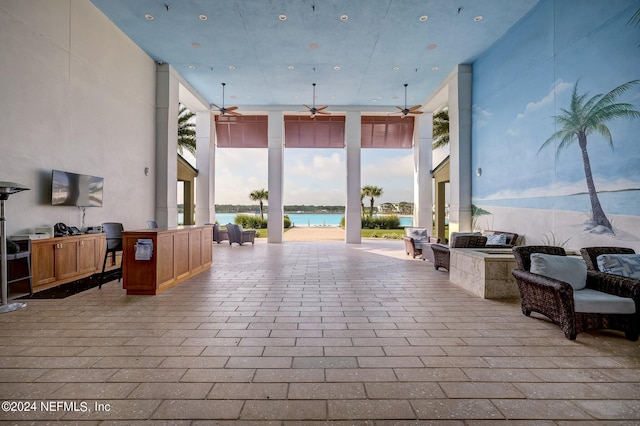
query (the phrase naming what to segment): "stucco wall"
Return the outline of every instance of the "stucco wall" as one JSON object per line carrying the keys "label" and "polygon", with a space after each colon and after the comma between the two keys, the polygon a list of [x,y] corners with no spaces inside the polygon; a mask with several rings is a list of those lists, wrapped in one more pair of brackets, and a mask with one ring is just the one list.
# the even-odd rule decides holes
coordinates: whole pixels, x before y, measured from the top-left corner
{"label": "stucco wall", "polygon": [[[577,141],[559,150],[559,141],[554,140],[543,146],[561,126],[554,117],[571,108],[572,92],[585,96],[584,102],[599,94],[604,94],[621,85],[640,78],[640,27],[628,23],[640,4],[633,0],[616,0],[604,2],[597,0],[542,0],[528,15],[474,63],[472,169],[482,168],[481,176],[472,175],[472,201],[486,213],[475,218],[479,228],[509,230],[524,235],[526,244],[556,244],[571,248],[593,245],[617,245],[640,249],[640,152],[639,146],[640,118],[627,117],[604,121],[611,134],[613,146],[597,131],[587,135],[587,150],[597,195],[614,233],[592,224],[593,210],[589,197],[583,158]],[[615,102],[628,104],[640,111],[640,82],[619,95]]]}
{"label": "stucco wall", "polygon": [[[85,225],[89,226],[109,221],[123,222],[125,229],[144,228],[147,220],[154,218],[155,164],[155,91],[156,67],[155,62],[129,40],[87,0],[21,0],[0,2],[0,176],[0,180],[26,184],[32,190],[11,196],[6,205],[8,234],[32,232],[34,227],[54,224],[58,222],[80,227],[83,214],[77,207],[51,207],[50,194],[51,169],[55,169],[104,177],[104,207],[86,209]],[[146,166],[152,172],[147,176],[143,173]]]}

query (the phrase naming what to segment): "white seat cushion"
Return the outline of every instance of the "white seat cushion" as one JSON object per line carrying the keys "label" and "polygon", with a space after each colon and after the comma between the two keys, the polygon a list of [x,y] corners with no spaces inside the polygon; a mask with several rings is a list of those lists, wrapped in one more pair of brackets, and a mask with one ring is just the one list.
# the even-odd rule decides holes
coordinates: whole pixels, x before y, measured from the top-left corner
{"label": "white seat cushion", "polygon": [[581,290],[574,291],[574,295],[575,311],[585,313],[623,314],[631,314],[635,313],[635,305],[634,300],[630,298],[626,298],[606,293],[591,289],[585,288]]}

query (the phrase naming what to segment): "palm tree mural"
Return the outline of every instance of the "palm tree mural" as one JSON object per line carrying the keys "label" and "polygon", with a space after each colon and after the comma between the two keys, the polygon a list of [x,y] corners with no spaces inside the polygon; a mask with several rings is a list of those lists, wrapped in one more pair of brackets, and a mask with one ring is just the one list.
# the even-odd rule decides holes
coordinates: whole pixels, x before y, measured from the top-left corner
{"label": "palm tree mural", "polygon": [[260,215],[262,220],[263,218],[264,220],[264,207],[263,200],[268,200],[268,191],[264,189],[259,189],[261,190],[256,190],[250,193],[249,198],[254,201],[259,201]]}
{"label": "palm tree mural", "polygon": [[554,117],[561,128],[544,142],[538,151],[539,152],[556,140],[560,142],[557,147],[556,158],[566,148],[577,140],[581,152],[587,186],[591,204],[592,214],[590,229],[596,228],[600,231],[604,230],[613,233],[613,229],[601,206],[593,179],[590,161],[587,149],[588,136],[594,132],[600,133],[613,149],[613,140],[609,128],[603,123],[618,118],[640,118],[640,111],[635,110],[631,104],[625,103],[615,103],[616,99],[640,80],[633,80],[617,87],[606,94],[598,94],[587,100],[588,93],[578,94],[578,82],[574,87],[569,108],[561,110],[561,114]]}
{"label": "palm tree mural", "polygon": [[433,144],[432,148],[435,149],[445,146],[449,144],[449,120],[448,109],[445,108],[433,116]]}
{"label": "palm tree mural", "polygon": [[362,188],[361,193],[363,199],[365,195],[366,196],[370,197],[370,206],[369,217],[372,217],[373,213],[374,203],[374,199],[381,196],[383,192],[382,188],[375,186],[368,185],[363,187]]}
{"label": "palm tree mural", "polygon": [[195,156],[196,152],[196,136],[195,123],[191,120],[196,114],[187,109],[184,105],[180,104],[178,114],[178,152],[181,156],[185,149]]}

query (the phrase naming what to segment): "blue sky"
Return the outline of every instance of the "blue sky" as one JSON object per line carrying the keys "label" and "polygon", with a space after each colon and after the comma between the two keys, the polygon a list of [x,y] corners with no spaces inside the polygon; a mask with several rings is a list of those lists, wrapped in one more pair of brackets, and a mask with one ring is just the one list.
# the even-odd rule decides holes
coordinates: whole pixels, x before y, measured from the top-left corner
{"label": "blue sky", "polygon": [[[321,205],[346,205],[346,187],[345,154],[343,149],[285,149],[284,158],[284,204]],[[218,148],[216,152],[216,204],[250,204],[249,193],[257,189],[268,189],[267,149],[250,149]],[[413,201],[413,149],[362,149],[361,154],[361,185],[376,185],[383,189],[383,194],[375,203]]]}

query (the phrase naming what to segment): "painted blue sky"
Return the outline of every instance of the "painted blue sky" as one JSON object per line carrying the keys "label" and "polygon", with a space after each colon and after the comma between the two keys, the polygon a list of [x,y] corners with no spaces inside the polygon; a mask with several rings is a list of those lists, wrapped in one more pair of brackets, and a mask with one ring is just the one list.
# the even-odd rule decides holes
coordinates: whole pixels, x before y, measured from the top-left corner
{"label": "painted blue sky", "polygon": [[[480,80],[482,84],[474,85],[473,136],[473,168],[482,167],[482,177],[474,177],[473,186],[474,199],[501,199],[571,194],[586,191],[583,163],[577,143],[562,151],[556,159],[556,147],[550,146],[539,152],[539,148],[556,130],[554,116],[563,108],[568,108],[573,87],[578,83],[578,93],[589,93],[588,97],[609,91],[623,83],[640,78],[640,31],[626,23],[632,13],[629,2],[615,2],[618,8],[602,3],[601,14],[594,14],[592,7],[587,14],[578,7],[570,13],[549,10],[552,2],[543,3],[521,27],[504,39],[474,65],[474,81]],[[614,151],[600,134],[591,134],[588,139],[588,150],[597,191],[640,188],[640,147],[638,139],[640,120],[619,119],[605,123],[610,129],[614,143]],[[631,103],[640,111],[640,83],[618,98],[618,102]],[[587,34],[578,33],[577,40],[563,36],[567,31],[575,36],[577,23],[593,30]],[[571,17],[571,22],[557,22],[555,28],[549,28],[554,19],[549,19],[550,13]],[[603,27],[583,25],[594,20],[614,20]],[[619,40],[612,49],[611,40]],[[535,38],[529,37],[534,33],[542,36]],[[509,70],[500,67],[507,62]]]}

